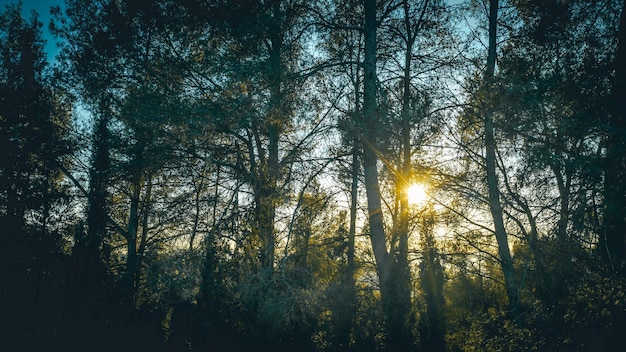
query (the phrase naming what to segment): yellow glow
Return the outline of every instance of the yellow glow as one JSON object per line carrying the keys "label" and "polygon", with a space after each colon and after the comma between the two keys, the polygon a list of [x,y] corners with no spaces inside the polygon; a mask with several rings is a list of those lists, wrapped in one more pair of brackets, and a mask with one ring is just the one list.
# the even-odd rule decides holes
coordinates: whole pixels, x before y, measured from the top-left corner
{"label": "yellow glow", "polygon": [[409,187],[407,192],[409,204],[414,205],[423,205],[427,200],[428,196],[426,192],[426,185],[418,183],[414,183]]}

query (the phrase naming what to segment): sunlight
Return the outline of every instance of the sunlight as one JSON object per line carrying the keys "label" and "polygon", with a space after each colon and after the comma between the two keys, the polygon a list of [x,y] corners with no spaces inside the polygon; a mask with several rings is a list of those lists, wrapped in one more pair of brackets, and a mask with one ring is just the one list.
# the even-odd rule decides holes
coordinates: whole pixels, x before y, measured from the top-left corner
{"label": "sunlight", "polygon": [[408,200],[410,205],[423,205],[427,200],[428,196],[426,192],[426,185],[419,183],[413,183],[408,189]]}

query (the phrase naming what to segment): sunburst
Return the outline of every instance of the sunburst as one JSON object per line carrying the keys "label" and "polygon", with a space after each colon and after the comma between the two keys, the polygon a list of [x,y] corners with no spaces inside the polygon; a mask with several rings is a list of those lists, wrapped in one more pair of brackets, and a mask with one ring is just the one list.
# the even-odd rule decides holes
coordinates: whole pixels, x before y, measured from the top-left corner
{"label": "sunburst", "polygon": [[426,191],[426,185],[419,183],[414,183],[409,186],[407,193],[408,199],[410,205],[424,205],[428,199],[428,195]]}

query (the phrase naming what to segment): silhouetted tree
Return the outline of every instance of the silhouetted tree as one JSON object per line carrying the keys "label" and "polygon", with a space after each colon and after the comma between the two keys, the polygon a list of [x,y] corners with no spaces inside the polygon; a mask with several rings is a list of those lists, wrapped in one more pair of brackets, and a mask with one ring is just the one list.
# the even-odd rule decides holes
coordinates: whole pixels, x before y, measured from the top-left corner
{"label": "silhouetted tree", "polygon": [[63,195],[60,180],[60,168],[64,162],[63,158],[70,152],[70,146],[64,130],[69,122],[69,115],[62,103],[60,96],[54,92],[48,83],[45,70],[46,64],[40,23],[35,13],[28,21],[22,18],[22,2],[12,5],[8,5],[1,15],[0,28],[0,43],[1,49],[0,76],[0,147],[3,151],[0,157],[0,175],[3,179],[0,188],[1,216],[5,218],[10,229],[20,231],[26,224],[39,227],[44,232],[48,231],[47,224],[54,206]]}

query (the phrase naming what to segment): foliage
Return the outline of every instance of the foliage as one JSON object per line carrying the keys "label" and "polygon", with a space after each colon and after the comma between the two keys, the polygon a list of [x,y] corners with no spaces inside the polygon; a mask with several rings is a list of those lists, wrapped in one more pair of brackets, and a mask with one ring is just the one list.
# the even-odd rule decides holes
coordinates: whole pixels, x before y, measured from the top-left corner
{"label": "foliage", "polygon": [[13,230],[20,230],[24,225],[43,228],[44,232],[50,230],[55,220],[50,216],[54,208],[63,209],[63,198],[67,190],[63,187],[60,176],[66,157],[71,151],[71,144],[65,130],[69,123],[69,111],[60,92],[51,86],[46,75],[41,26],[36,13],[28,20],[22,18],[22,3],[8,5],[0,15],[0,44],[1,50],[0,73],[0,148],[3,152],[0,161],[0,174],[4,181],[0,187],[0,215]]}
{"label": "foliage", "polygon": [[[626,322],[623,215],[626,202],[624,116],[617,103],[623,91],[624,2],[506,0],[452,2],[412,0],[219,1],[159,0],[143,3],[128,0],[66,1],[64,7],[51,8],[54,20],[50,28],[61,44],[54,66],[46,63],[39,17],[22,18],[23,3],[6,6],[0,16],[0,271],[0,327],[6,348],[17,350],[292,351],[420,351],[620,350]],[[428,199],[411,206],[405,189],[413,181],[423,182]],[[485,16],[490,4],[499,4],[496,23]]]}

